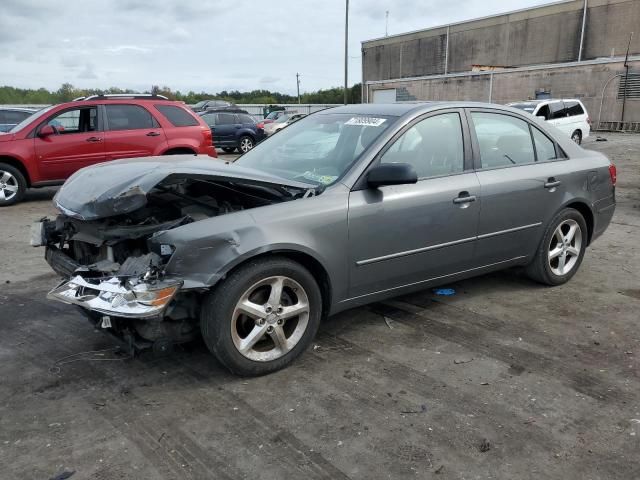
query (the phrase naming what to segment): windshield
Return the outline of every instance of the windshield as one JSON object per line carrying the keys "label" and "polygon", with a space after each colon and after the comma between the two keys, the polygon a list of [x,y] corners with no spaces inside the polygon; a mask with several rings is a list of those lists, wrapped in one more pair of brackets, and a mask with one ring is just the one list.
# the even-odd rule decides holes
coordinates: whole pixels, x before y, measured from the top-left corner
{"label": "windshield", "polygon": [[538,104],[524,103],[512,103],[514,104],[509,104],[509,106],[526,111],[532,114]]}
{"label": "windshield", "polygon": [[273,119],[271,120],[278,118],[278,116],[282,114],[284,112],[280,111],[273,111],[267,115],[266,119]]}
{"label": "windshield", "polygon": [[209,100],[202,100],[204,101],[197,102],[194,106],[194,108],[199,108],[205,105]]}
{"label": "windshield", "polygon": [[308,116],[292,124],[258,145],[238,159],[236,163],[286,179],[326,186],[334,183],[344,175],[370,145],[395,121],[397,117],[379,116],[366,116],[350,114],[317,114]]}
{"label": "windshield", "polygon": [[13,127],[8,133],[14,133],[19,131],[26,126],[32,123],[36,119],[43,116],[56,106],[54,105],[47,107],[38,111],[26,118],[22,121]]}

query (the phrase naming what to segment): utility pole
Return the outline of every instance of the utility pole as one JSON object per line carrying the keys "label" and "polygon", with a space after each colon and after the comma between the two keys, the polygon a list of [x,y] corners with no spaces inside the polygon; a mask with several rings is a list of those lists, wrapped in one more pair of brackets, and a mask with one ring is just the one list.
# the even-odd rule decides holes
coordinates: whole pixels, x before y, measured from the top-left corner
{"label": "utility pole", "polygon": [[297,89],[298,104],[300,104],[301,103],[300,98],[300,74],[298,73],[296,73]]}
{"label": "utility pole", "polygon": [[387,10],[385,14],[386,18],[385,23],[385,37],[389,36],[388,35],[388,24],[389,14],[389,10]]}
{"label": "utility pole", "polygon": [[625,58],[624,66],[625,68],[625,72],[623,92],[623,99],[621,117],[621,122],[624,122],[624,118],[625,110],[627,95],[628,77],[629,73],[629,66],[628,61],[630,46],[634,33],[635,32],[631,32]]}
{"label": "utility pole", "polygon": [[344,75],[344,104],[346,105],[348,100],[347,96],[348,80],[348,26],[349,4],[349,0],[346,0],[345,17],[345,57],[344,62],[345,60]]}

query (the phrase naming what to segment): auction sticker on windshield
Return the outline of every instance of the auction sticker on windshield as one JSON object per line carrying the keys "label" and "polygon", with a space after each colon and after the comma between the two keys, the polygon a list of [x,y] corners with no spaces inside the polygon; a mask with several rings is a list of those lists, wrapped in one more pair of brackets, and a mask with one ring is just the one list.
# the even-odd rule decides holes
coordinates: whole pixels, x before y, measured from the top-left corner
{"label": "auction sticker on windshield", "polygon": [[377,127],[383,124],[387,120],[383,118],[367,117],[354,117],[344,123],[345,125],[368,126],[373,126]]}
{"label": "auction sticker on windshield", "polygon": [[330,175],[322,175],[311,171],[306,171],[302,176],[306,179],[310,180],[323,185],[328,185],[334,182],[338,177]]}

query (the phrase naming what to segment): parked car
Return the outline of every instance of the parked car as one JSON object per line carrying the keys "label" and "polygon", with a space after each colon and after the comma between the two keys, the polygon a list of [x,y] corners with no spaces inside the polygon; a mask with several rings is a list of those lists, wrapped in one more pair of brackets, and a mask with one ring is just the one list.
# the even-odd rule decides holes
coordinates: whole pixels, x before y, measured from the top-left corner
{"label": "parked car", "polygon": [[584,104],[579,99],[548,99],[544,100],[529,101],[510,103],[509,106],[523,110],[535,116],[541,117],[562,131],[572,139],[576,144],[581,144],[583,139],[589,137],[591,126],[591,122]]}
{"label": "parked car", "polygon": [[60,184],[79,169],[97,163],[124,158],[179,154],[202,154],[216,156],[209,127],[186,106],[159,96],[146,95],[106,95],[89,97],[45,108],[30,116],[12,128],[9,132],[0,134],[0,206],[6,206],[20,202],[28,188]]}
{"label": "parked car", "polygon": [[0,132],[6,132],[30,116],[37,111],[37,109],[16,107],[2,107],[0,110]]}
{"label": "parked car", "polygon": [[254,118],[245,113],[215,112],[200,112],[201,119],[211,128],[215,147],[222,148],[225,152],[230,153],[238,149],[241,153],[245,153],[252,149],[256,144],[265,138],[265,134],[263,129],[259,128]]}
{"label": "parked car", "polygon": [[[33,225],[33,244],[46,246],[46,260],[66,280],[50,293],[50,298],[79,306],[92,322],[140,348],[191,340],[201,332],[209,349],[232,371],[242,375],[266,374],[289,364],[311,344],[322,319],[341,310],[510,267],[523,266],[531,278],[546,285],[560,285],[570,280],[580,266],[588,246],[605,231],[614,213],[616,168],[599,152],[583,150],[556,128],[517,109],[488,104],[446,103],[346,105],[305,117],[239,158],[236,162],[208,161],[188,156],[124,161],[83,169],[68,180],[53,199],[63,215]],[[289,144],[320,144],[318,156],[298,155]]]}
{"label": "parked car", "polygon": [[236,107],[236,105],[224,100],[214,99],[210,99],[208,100],[204,100],[199,102],[195,104],[192,108],[195,112],[205,111],[212,108],[223,108]]}
{"label": "parked car", "polygon": [[306,114],[294,114],[290,115],[284,115],[279,117],[276,121],[265,126],[264,129],[266,135],[270,135],[284,128],[294,122],[306,116]]}
{"label": "parked car", "polygon": [[264,119],[259,122],[259,126],[264,129],[264,126],[274,122],[283,116],[286,116],[296,112],[288,112],[284,110],[277,110],[269,113]]}
{"label": "parked car", "polygon": [[248,114],[248,110],[242,109],[236,106],[230,106],[228,107],[211,107],[197,113],[209,113],[220,112],[235,113],[239,113]]}

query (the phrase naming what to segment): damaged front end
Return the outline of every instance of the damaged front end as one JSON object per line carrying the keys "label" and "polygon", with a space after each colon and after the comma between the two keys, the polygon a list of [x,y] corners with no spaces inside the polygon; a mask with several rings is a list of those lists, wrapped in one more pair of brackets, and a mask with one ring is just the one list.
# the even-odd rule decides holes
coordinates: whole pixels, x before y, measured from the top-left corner
{"label": "damaged front end", "polygon": [[[46,246],[45,258],[54,271],[66,279],[49,293],[48,298],[80,307],[87,317],[96,325],[126,340],[132,350],[161,345],[165,346],[192,340],[199,334],[199,314],[202,295],[212,286],[194,280],[182,266],[186,263],[175,257],[177,246],[157,240],[166,237],[166,233],[217,217],[310,195],[309,186],[297,183],[284,185],[251,175],[247,171],[229,166],[210,160],[203,166],[200,159],[169,164],[164,160],[153,163],[146,161],[94,167],[77,172],[59,191],[54,200],[61,214],[52,220],[45,219],[33,225],[31,242],[33,246]],[[180,255],[189,256],[189,243],[180,244]],[[195,235],[194,242],[203,241]]]}

